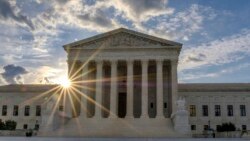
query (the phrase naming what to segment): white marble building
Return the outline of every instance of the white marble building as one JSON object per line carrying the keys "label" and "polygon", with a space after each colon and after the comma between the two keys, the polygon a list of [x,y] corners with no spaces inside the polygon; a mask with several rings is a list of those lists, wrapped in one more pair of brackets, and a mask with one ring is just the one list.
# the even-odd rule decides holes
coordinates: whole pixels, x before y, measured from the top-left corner
{"label": "white marble building", "polygon": [[64,89],[57,85],[9,85],[0,87],[0,119],[4,120],[11,119],[17,121],[17,127],[18,129],[39,127],[39,135],[44,136],[74,136],[97,137],[172,137],[189,136],[192,134],[200,133],[209,126],[214,129],[223,122],[231,122],[235,124],[237,128],[246,129],[250,126],[250,104],[250,84],[178,84],[177,79],[177,71],[178,59],[182,44],[122,28],[69,44],[63,46],[68,55],[67,57],[69,77],[72,82],[71,88]]}

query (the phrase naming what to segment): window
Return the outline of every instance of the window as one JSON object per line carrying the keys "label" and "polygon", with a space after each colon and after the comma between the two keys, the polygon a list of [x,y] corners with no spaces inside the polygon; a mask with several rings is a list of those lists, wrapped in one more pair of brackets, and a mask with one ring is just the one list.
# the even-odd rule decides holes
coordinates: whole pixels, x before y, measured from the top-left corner
{"label": "window", "polygon": [[60,105],[59,107],[59,111],[64,111],[64,109],[63,105]]}
{"label": "window", "polygon": [[36,107],[36,116],[41,116],[41,107],[42,106],[38,105]]}
{"label": "window", "polygon": [[196,130],[196,125],[191,125],[191,130]]}
{"label": "window", "polygon": [[19,107],[16,105],[14,105],[13,112],[13,116],[18,116],[18,111]]}
{"label": "window", "polygon": [[25,116],[29,116],[30,114],[30,106],[27,106],[26,104],[24,114]]}
{"label": "window", "polygon": [[246,116],[246,109],[245,105],[240,105],[240,115],[242,116]]}
{"label": "window", "polygon": [[2,110],[2,116],[6,116],[7,114],[7,105],[3,105]]}
{"label": "window", "polygon": [[202,110],[203,116],[208,116],[208,105],[202,105]]}
{"label": "window", "polygon": [[245,131],[247,130],[247,126],[246,125],[242,125],[242,130]]}
{"label": "window", "polygon": [[221,112],[220,105],[215,105],[215,116],[221,116]]}
{"label": "window", "polygon": [[196,115],[196,109],[195,105],[190,105],[190,115],[191,117],[195,117]]}
{"label": "window", "polygon": [[228,116],[233,116],[233,105],[227,105]]}
{"label": "window", "polygon": [[204,130],[208,130],[208,125],[204,125]]}
{"label": "window", "polygon": [[26,125],[25,123],[23,126],[23,129],[27,129],[28,127],[27,123]]}

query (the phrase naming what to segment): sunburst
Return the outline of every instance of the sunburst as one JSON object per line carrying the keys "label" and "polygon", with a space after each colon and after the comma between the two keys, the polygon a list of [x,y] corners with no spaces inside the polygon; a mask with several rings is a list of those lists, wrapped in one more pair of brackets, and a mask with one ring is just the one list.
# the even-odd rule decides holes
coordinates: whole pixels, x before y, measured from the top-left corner
{"label": "sunburst", "polygon": [[61,77],[63,78],[59,79],[59,84],[64,88],[69,88],[71,85],[71,80],[70,80],[66,77]]}

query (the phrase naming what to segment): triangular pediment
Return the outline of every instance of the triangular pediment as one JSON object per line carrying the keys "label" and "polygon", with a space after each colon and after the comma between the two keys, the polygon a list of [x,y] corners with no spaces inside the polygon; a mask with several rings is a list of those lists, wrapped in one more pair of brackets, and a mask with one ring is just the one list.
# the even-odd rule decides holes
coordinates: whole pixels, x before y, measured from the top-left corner
{"label": "triangular pediment", "polygon": [[87,49],[93,49],[101,47],[109,48],[120,47],[125,47],[127,48],[132,47],[141,48],[139,47],[145,48],[154,46],[161,47],[182,46],[182,44],[175,42],[156,37],[134,31],[123,28],[120,28],[115,30],[101,34],[85,39],[75,42],[65,45],[64,46],[65,50],[78,48]]}

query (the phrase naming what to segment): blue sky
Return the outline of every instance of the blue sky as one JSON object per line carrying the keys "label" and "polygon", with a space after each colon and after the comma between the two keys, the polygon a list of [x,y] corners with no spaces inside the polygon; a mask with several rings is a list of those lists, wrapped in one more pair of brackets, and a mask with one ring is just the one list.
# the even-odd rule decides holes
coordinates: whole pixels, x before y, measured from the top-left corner
{"label": "blue sky", "polygon": [[49,81],[51,83],[58,83],[61,79],[65,78],[67,73],[66,54],[62,47],[62,45],[101,33],[121,27],[127,28],[156,36],[183,43],[183,48],[180,55],[178,68],[179,82],[184,83],[229,83],[250,82],[250,0],[208,0],[143,0],[73,0],[69,1],[65,0],[24,0],[20,1],[16,0],[0,0],[0,40],[1,44],[0,57],[0,85],[12,83],[45,83]]}

